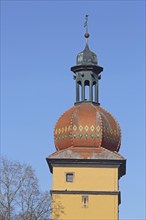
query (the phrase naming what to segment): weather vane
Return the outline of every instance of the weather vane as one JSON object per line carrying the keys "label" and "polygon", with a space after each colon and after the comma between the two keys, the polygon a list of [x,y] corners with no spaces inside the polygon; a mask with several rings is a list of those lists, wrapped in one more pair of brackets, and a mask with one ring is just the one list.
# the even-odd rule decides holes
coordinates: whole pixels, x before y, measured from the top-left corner
{"label": "weather vane", "polygon": [[90,34],[89,36],[88,29],[88,16],[90,15],[86,15],[85,18],[84,28],[85,26],[86,28],[85,38],[89,38]]}

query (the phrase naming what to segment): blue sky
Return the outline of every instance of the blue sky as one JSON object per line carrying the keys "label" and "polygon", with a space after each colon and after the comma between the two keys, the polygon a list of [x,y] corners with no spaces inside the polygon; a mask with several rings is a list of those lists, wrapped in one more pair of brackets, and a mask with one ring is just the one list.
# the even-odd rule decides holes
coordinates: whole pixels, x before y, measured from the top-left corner
{"label": "blue sky", "polygon": [[122,195],[122,202],[120,206],[120,220],[141,220],[146,218],[145,213],[145,98],[145,7],[145,1],[34,1],[3,1],[1,3],[1,154],[11,160],[18,160],[25,163],[31,164],[36,171],[42,190],[49,190],[51,187],[51,176],[45,160],[47,156],[55,151],[53,136],[53,130],[56,122],[61,114],[74,105],[75,99],[75,84],[70,67],[75,65],[77,54],[84,49],[85,44],[84,33],[84,16],[89,13],[89,31],[90,35],[89,42],[90,49],[97,54],[99,65],[104,67],[100,84],[100,102],[102,107],[111,112],[118,121],[122,130],[122,142],[120,152],[127,160],[127,174],[120,179],[120,188]]}

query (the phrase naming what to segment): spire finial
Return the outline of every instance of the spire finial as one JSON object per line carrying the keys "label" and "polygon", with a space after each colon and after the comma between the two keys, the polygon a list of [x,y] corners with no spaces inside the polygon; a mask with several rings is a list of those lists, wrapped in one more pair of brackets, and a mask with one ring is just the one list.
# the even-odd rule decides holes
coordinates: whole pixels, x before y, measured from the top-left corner
{"label": "spire finial", "polygon": [[86,32],[84,36],[85,36],[86,40],[86,44],[88,44],[88,39],[90,35],[89,36],[88,29],[88,16],[90,15],[86,15],[85,18],[84,28],[85,26],[86,28]]}

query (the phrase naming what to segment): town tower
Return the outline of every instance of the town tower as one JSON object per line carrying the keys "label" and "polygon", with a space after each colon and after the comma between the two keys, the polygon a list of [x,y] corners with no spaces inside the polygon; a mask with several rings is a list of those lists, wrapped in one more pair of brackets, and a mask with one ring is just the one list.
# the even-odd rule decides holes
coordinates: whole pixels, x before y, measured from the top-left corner
{"label": "town tower", "polygon": [[91,51],[88,44],[89,32],[88,34],[87,15],[86,18],[86,31],[85,35],[86,41],[85,49],[77,55],[76,65],[71,68],[76,85],[76,100],[73,107],[68,110],[60,117],[55,126],[54,133],[54,139],[56,150],[56,152],[49,156],[47,160],[50,170],[53,175],[53,183],[51,192],[52,196],[52,206],[53,210],[52,215],[52,219],[65,220],[118,220],[119,204],[121,203],[119,187],[119,180],[126,172],[126,160],[118,153],[121,142],[121,130],[119,124],[110,113],[100,106],[98,94],[98,85],[103,69],[98,63],[96,54]]}

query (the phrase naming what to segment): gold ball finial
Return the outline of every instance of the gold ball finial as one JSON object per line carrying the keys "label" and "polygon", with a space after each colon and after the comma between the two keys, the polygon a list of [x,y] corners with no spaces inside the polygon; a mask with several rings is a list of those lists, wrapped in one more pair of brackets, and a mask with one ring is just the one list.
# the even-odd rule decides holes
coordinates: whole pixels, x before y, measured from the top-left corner
{"label": "gold ball finial", "polygon": [[88,16],[90,15],[86,15],[85,17],[85,21],[84,26],[86,29],[86,33],[84,35],[86,39],[86,44],[88,44],[88,39],[90,35],[89,36],[88,29]]}
{"label": "gold ball finial", "polygon": [[84,36],[86,37],[84,38],[89,38],[90,35],[87,31]]}

